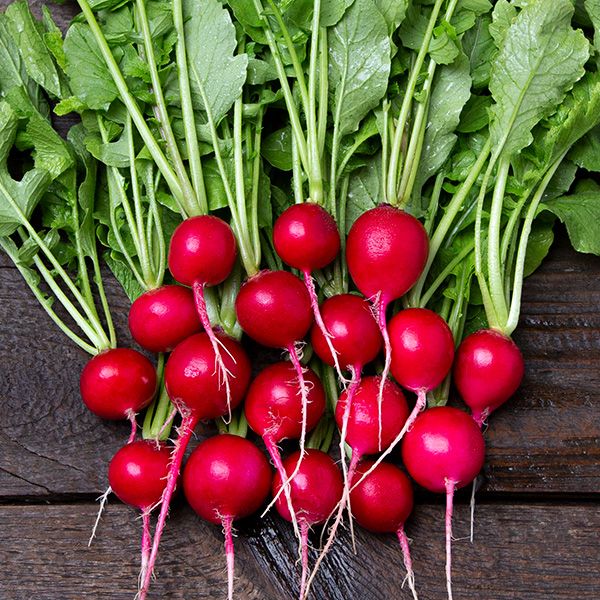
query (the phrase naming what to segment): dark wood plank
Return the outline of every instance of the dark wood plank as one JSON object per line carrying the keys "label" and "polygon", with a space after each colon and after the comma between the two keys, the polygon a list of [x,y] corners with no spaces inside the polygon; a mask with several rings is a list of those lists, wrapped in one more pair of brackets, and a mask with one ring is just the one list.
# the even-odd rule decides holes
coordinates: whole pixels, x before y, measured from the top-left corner
{"label": "dark wood plank", "polygon": [[[536,504],[506,506],[493,504],[478,507],[474,545],[463,539],[454,543],[454,587],[456,600],[479,598],[487,600],[544,600],[597,599],[600,570],[600,507],[594,504],[549,506]],[[119,505],[109,505],[93,547],[85,548],[95,509],[92,505],[56,506],[0,506],[0,528],[3,540],[0,550],[3,575],[0,579],[0,596],[5,600],[43,600],[95,598],[114,600],[133,598],[136,583],[139,524],[134,511]],[[175,510],[164,539],[151,599],[175,600],[224,598],[225,577],[219,528],[199,521],[188,509]],[[408,591],[399,589],[405,574],[397,542],[392,536],[375,536],[359,531],[357,535],[358,555],[352,555],[347,534],[343,535],[335,552],[326,560],[313,597],[328,600],[380,600],[384,598],[410,598]],[[267,519],[260,531],[242,528],[235,542],[237,555],[236,574],[236,599],[282,600],[296,598],[296,573],[289,526]],[[444,575],[443,506],[422,504],[408,527],[420,597],[435,600],[446,598]],[[455,521],[455,537],[465,536],[468,530],[468,507],[459,505]]]}

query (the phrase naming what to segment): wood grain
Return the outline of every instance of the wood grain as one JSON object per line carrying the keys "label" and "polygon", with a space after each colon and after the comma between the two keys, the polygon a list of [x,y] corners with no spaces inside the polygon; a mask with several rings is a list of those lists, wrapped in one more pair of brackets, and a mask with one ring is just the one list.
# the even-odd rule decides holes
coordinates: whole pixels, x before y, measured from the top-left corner
{"label": "wood grain", "polygon": [[[494,504],[477,507],[475,544],[463,539],[454,542],[454,600],[526,600],[597,600],[599,591],[600,561],[600,507],[596,505],[563,505],[519,504],[506,506]],[[87,549],[87,538],[95,515],[94,506],[59,505],[55,506],[5,506],[0,508],[0,528],[2,532],[0,596],[4,600],[79,600],[84,599],[123,600],[134,597],[137,570],[139,522],[134,511],[116,504],[108,507],[94,545]],[[166,532],[150,600],[210,600],[224,597],[225,579],[220,528],[201,522],[184,507],[175,510]],[[358,556],[352,554],[347,534],[340,539],[335,552],[326,560],[312,597],[323,600],[357,600],[408,599],[411,595],[400,587],[405,574],[397,542],[392,536],[375,536],[359,531],[357,536]],[[296,573],[289,525],[267,519],[260,531],[243,526],[236,538],[236,598],[240,600],[288,600],[296,597]],[[444,580],[443,507],[439,505],[420,505],[407,530],[412,539],[413,559],[420,597],[429,600],[446,599]],[[455,537],[466,536],[468,529],[468,508],[460,506],[455,517]]]}

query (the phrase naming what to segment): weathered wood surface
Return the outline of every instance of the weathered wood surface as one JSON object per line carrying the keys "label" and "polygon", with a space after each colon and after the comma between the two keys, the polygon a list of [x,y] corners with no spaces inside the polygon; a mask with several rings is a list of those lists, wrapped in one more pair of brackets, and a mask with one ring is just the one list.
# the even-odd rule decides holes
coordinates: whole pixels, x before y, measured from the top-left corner
{"label": "weathered wood surface", "polygon": [[[527,375],[522,389],[512,401],[491,418],[487,433],[488,451],[483,493],[593,495],[600,491],[600,259],[577,254],[568,247],[568,241],[562,238],[542,268],[526,281],[522,325],[517,336],[527,363]],[[78,377],[87,355],[68,343],[37,304],[14,268],[0,268],[0,399],[0,497],[87,495],[98,494],[105,486],[106,463],[126,437],[127,425],[101,422],[87,412],[79,400]],[[112,280],[108,289],[123,344],[129,341],[126,325],[127,299]]]}
{"label": "weathered wood surface", "polygon": [[[454,600],[480,599],[485,600],[595,600],[599,597],[600,553],[600,507],[595,505],[569,505],[517,504],[509,506],[494,504],[478,507],[474,545],[465,539],[454,542]],[[0,528],[2,532],[0,594],[3,600],[78,600],[82,599],[123,600],[134,597],[137,568],[139,524],[134,511],[118,505],[109,506],[93,546],[88,549],[86,543],[95,513],[93,505],[58,505],[54,506],[4,506],[0,512]],[[165,535],[150,600],[223,599],[225,582],[221,530],[196,519],[189,509],[176,510]],[[352,556],[348,536],[344,534],[320,575],[313,597],[319,600],[388,600],[413,597],[400,587],[405,574],[401,555],[394,536],[379,537],[357,532],[358,556]],[[286,600],[296,597],[293,547],[289,525],[267,521],[260,531],[242,529],[236,539],[236,598],[243,600]],[[436,505],[420,505],[408,528],[420,597],[429,600],[446,599],[443,577],[443,507]],[[468,530],[468,506],[458,506],[455,522],[456,537],[465,536]]]}

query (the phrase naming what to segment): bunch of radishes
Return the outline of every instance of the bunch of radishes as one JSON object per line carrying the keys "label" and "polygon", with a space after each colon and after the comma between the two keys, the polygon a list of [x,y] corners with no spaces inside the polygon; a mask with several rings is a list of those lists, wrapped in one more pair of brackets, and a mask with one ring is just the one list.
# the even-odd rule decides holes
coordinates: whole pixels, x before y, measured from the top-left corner
{"label": "bunch of radishes", "polygon": [[[307,597],[317,569],[332,544],[345,509],[362,526],[371,531],[398,534],[412,592],[417,597],[404,524],[413,509],[412,483],[400,468],[383,461],[401,440],[404,465],[412,478],[429,491],[446,493],[447,582],[449,595],[452,500],[455,489],[471,484],[484,464],[484,442],[480,427],[489,414],[515,393],[523,373],[523,361],[514,341],[493,330],[482,330],[464,339],[455,356],[453,335],[444,319],[424,307],[400,310],[387,322],[387,308],[414,286],[428,257],[428,237],[420,221],[402,210],[384,204],[366,212],[353,224],[346,241],[346,261],[355,285],[362,294],[332,295],[320,307],[310,272],[326,267],[339,255],[340,238],[334,218],[319,205],[307,202],[287,208],[274,225],[274,248],[285,263],[304,274],[304,284],[291,271],[263,270],[242,284],[235,303],[237,318],[244,332],[261,345],[286,351],[290,359],[267,366],[251,381],[251,360],[241,344],[212,326],[204,298],[204,288],[221,284],[231,274],[236,258],[236,239],[228,224],[213,215],[185,219],[172,235],[168,258],[169,270],[179,285],[166,285],[142,294],[131,306],[129,324],[133,339],[148,352],[170,353],[164,368],[164,386],[174,408],[162,427],[168,428],[176,413],[182,418],[172,449],[158,439],[135,441],[136,415],[150,404],[157,390],[157,374],[151,362],[136,350],[119,348],[97,354],[83,369],[80,392],[87,407],[103,419],[130,419],[133,431],[126,445],[117,452],[109,467],[110,487],[122,501],[143,511],[142,555],[139,596],[142,600],[148,593],[161,537],[189,441],[199,421],[222,419],[227,424],[244,399],[247,424],[262,440],[277,472],[274,480],[266,456],[238,430],[207,439],[194,450],[183,469],[183,488],[187,501],[202,518],[224,527],[230,599],[233,593],[233,559],[232,522],[255,512],[272,492],[278,514],[292,522],[301,543],[302,568],[300,597]],[[307,433],[315,428],[326,411],[327,397],[319,376],[301,363],[301,347],[309,334],[314,352],[324,364],[335,366],[343,391],[335,406],[342,474],[334,460],[321,450],[307,448]],[[425,410],[426,396],[446,378],[453,365],[457,389],[471,410],[473,419],[457,408],[436,407]],[[311,574],[308,568],[308,530],[331,520],[328,536]],[[362,377],[363,370],[384,350],[383,374]],[[283,439],[298,439],[298,451],[283,460],[277,446]],[[154,508],[160,508],[157,525],[152,536],[149,515]],[[401,387],[417,395],[411,412]],[[351,449],[349,466],[346,462],[346,445]]]}

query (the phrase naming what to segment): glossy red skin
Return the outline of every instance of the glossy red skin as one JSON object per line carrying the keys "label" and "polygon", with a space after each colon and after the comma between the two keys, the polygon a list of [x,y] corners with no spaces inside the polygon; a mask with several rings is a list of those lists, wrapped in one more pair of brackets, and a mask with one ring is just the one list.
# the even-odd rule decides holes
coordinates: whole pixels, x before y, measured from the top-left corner
{"label": "glossy red skin", "polygon": [[[353,399],[350,411],[346,440],[349,446],[361,456],[379,452],[379,419],[378,396],[381,377],[375,376],[369,376],[362,379]],[[382,420],[381,448],[386,449],[400,432],[409,415],[409,409],[405,398],[400,388],[393,381],[388,380],[384,386],[381,412]],[[348,392],[344,391],[340,396],[335,411],[335,419],[338,427],[341,431]]]}
{"label": "glossy red skin", "polygon": [[427,234],[423,226],[416,218],[401,210],[388,205],[381,205],[362,214],[351,227],[346,244],[346,259],[350,274],[357,287],[365,297],[370,299],[381,292],[383,301],[389,302],[402,296],[413,286],[423,271],[428,255],[429,243]]}
{"label": "glossy red skin", "polygon": [[[184,412],[191,411],[198,420],[213,419],[228,413],[226,388],[224,384],[219,385],[218,371],[215,370],[215,354],[207,333],[202,332],[189,337],[178,345],[170,355],[165,368],[165,383],[168,394],[176,407]],[[222,350],[221,355],[226,368],[230,371],[231,408],[232,410],[241,403],[249,383],[251,374],[251,365],[247,354],[239,343],[223,334],[216,334],[227,350]]]}
{"label": "glossy red skin", "polygon": [[150,360],[135,350],[127,348],[118,348],[105,351],[93,357],[83,368],[80,379],[80,390],[83,401],[89,410],[102,419],[117,420],[128,418],[131,412],[138,413],[149,405],[155,393],[157,384],[156,371]]}
{"label": "glossy red skin", "polygon": [[[342,367],[355,366],[363,366],[374,360],[381,350],[383,345],[383,340],[378,326],[372,313],[370,305],[361,297],[350,294],[342,294],[331,297],[321,304],[321,314],[326,327],[332,336],[332,343],[338,354],[338,362]],[[334,366],[333,357],[321,329],[314,323],[311,332],[311,342],[314,350],[321,360],[330,366]]]}
{"label": "glossy red skin", "polygon": [[[351,491],[350,500],[353,516],[362,527],[374,533],[396,533],[409,517],[414,505],[412,484],[404,472],[390,463],[382,462],[367,478]],[[352,480],[358,482],[361,478],[373,465],[374,461],[361,461]]]}
{"label": "glossy red skin", "polygon": [[[275,443],[285,439],[300,439],[302,424],[302,402],[298,390],[297,374],[290,362],[280,362],[271,365],[262,370],[252,382],[247,393],[244,406],[246,417],[252,430],[262,437],[267,437]],[[326,400],[324,388],[320,380],[311,368],[307,368],[304,377],[309,389],[307,411],[307,431],[312,430],[318,423],[325,410]]]}
{"label": "glossy red skin", "polygon": [[169,269],[175,280],[190,287],[195,282],[211,286],[219,285],[228,277],[232,270],[237,254],[237,248],[235,238],[230,226],[224,221],[212,215],[202,215],[186,219],[178,226],[171,237],[168,258]]}
{"label": "glossy red skin", "polygon": [[262,345],[275,348],[287,348],[305,337],[313,321],[313,315],[309,295],[303,282],[294,275],[285,271],[277,271],[263,270],[246,281],[242,286],[237,296],[235,305],[238,322],[245,333]]}
{"label": "glossy red skin", "polygon": [[485,455],[485,443],[480,429],[472,418],[466,413],[450,406],[429,408],[418,416],[412,427],[403,438],[402,453],[403,462],[410,475],[418,484],[432,492],[443,493],[446,489],[446,480],[454,482],[456,488],[461,488],[471,483],[483,467]]}
{"label": "glossy red skin", "polygon": [[171,457],[171,450],[164,444],[149,440],[139,440],[126,445],[116,452],[110,463],[108,476],[111,488],[120,500],[126,504],[145,510],[149,509],[159,502],[167,483],[167,478]]}
{"label": "glossy red skin", "polygon": [[391,364],[391,372],[395,379],[405,388],[415,392],[432,390],[440,384],[449,373],[454,357],[454,341],[452,333],[445,320],[431,310],[422,308],[411,308],[399,312],[388,322],[388,330],[392,349]]}
{"label": "glossy red skin", "polygon": [[129,328],[134,339],[141,347],[153,352],[169,352],[180,342],[191,335],[202,330],[202,326],[195,306],[193,294],[190,289],[177,285],[167,285],[144,293],[133,302],[129,312]]}
{"label": "glossy red skin", "polygon": [[335,220],[323,207],[313,203],[303,203],[293,205],[286,209],[275,222],[273,230],[273,241],[275,249],[278,254],[287,265],[302,271],[311,271],[324,268],[335,259],[340,250],[341,245],[339,232]]}
{"label": "glossy red skin", "polygon": [[[316,449],[308,449],[302,460],[299,470],[291,482],[290,487],[290,494],[293,506],[298,520],[303,520],[310,526],[323,524],[333,512],[341,498],[343,493],[343,480],[342,475],[334,460],[328,454]],[[274,505],[281,517],[290,522],[292,521],[285,495],[281,494]],[[297,451],[288,457],[283,463],[285,471],[288,477],[293,473],[301,454]],[[273,497],[277,494],[282,484],[280,475],[276,472],[273,480],[272,491]]]}
{"label": "glossy red skin", "polygon": [[522,355],[516,344],[508,337],[494,330],[485,329],[476,332],[465,338],[458,348],[454,371],[454,382],[460,394],[473,413],[473,417],[480,422],[510,398],[518,389],[524,374],[524,363]]}
{"label": "glossy red skin", "polygon": [[183,487],[186,498],[191,507],[202,519],[221,525],[223,518],[229,517],[235,520],[251,515],[262,505],[270,491],[272,479],[272,472],[266,457],[248,440],[239,436],[228,434],[222,434],[202,441],[190,455],[183,472]]}

